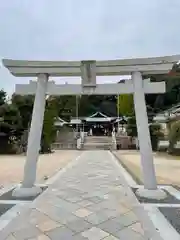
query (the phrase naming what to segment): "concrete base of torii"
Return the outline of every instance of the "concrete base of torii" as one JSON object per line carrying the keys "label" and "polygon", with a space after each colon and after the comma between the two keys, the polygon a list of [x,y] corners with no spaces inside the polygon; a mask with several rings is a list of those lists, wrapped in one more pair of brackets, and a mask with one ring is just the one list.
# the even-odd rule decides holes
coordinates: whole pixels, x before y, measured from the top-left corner
{"label": "concrete base of torii", "polygon": [[14,197],[19,198],[23,198],[34,197],[38,195],[42,192],[42,188],[38,186],[34,186],[30,188],[25,188],[21,185],[18,186],[18,187],[13,190],[12,195]]}
{"label": "concrete base of torii", "polygon": [[151,190],[143,188],[139,188],[136,192],[136,194],[140,197],[141,197],[154,200],[161,200],[166,198],[167,196],[166,192],[162,189],[156,188],[158,189],[152,190]]}

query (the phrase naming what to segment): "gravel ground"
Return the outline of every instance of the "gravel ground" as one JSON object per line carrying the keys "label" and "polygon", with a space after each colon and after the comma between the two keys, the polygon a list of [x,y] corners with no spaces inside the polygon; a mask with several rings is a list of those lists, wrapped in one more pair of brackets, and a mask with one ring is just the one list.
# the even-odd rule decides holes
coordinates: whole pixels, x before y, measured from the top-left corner
{"label": "gravel ground", "polygon": [[[171,156],[167,156],[159,154],[154,153],[154,161],[156,173],[158,184],[170,184],[180,186],[180,177],[179,179],[180,173],[180,161],[175,158],[176,157]],[[114,152],[115,154],[126,166],[140,181],[141,182],[143,181],[142,176],[140,160],[140,155],[138,151],[132,150],[121,150]]]}
{"label": "gravel ground", "polygon": [[[79,151],[73,150],[60,150],[62,151],[57,151],[51,154],[40,155],[38,163],[37,174],[37,181],[38,183],[42,183],[44,182],[46,177],[45,176],[51,177],[52,176],[62,168],[66,166],[69,162],[76,158],[80,153]],[[24,164],[26,157],[22,155],[1,155],[0,158],[0,185],[6,185],[15,183],[19,183],[23,178],[23,172]]]}

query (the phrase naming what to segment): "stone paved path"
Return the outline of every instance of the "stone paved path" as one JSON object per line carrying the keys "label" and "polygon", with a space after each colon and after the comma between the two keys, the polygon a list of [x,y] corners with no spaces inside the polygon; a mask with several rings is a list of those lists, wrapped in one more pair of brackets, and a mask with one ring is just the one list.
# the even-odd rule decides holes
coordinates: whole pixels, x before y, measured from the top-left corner
{"label": "stone paved path", "polygon": [[49,186],[48,190],[35,200],[28,209],[25,210],[0,233],[0,240],[52,240],[81,240],[85,239],[94,240],[119,240],[117,239],[132,240],[160,239],[155,229],[138,202],[122,176],[118,165],[110,152],[106,151],[87,151],[82,153],[81,157],[77,160],[71,168],[59,176],[57,180]]}

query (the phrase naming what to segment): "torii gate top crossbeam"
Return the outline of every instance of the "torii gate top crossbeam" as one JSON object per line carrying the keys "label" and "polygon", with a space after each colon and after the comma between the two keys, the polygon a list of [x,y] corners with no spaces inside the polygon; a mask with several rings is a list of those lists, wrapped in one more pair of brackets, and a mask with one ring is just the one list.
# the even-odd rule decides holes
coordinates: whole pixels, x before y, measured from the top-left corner
{"label": "torii gate top crossbeam", "polygon": [[[149,58],[124,59],[123,60],[95,61],[96,69],[96,76],[117,75],[129,75],[133,72],[140,71],[142,75],[161,74],[165,74],[169,72],[172,68],[174,64],[180,60],[180,55],[172,55],[174,56],[169,56]],[[22,77],[32,77],[42,73],[50,74],[48,75],[52,76],[81,76],[81,66],[83,61],[33,61],[17,60],[3,59],[4,66],[8,68],[11,73],[15,76]]]}

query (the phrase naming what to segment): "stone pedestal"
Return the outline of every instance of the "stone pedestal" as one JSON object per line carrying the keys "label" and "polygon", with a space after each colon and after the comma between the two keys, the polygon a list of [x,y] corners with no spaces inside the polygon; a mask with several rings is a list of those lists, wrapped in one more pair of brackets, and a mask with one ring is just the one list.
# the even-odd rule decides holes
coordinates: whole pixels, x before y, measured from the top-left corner
{"label": "stone pedestal", "polygon": [[30,188],[26,188],[21,185],[19,186],[14,190],[12,194],[14,198],[15,197],[19,198],[17,197],[23,198],[34,197],[41,193],[42,192],[42,188],[41,188],[38,186],[34,186]]}
{"label": "stone pedestal", "polygon": [[162,189],[156,188],[158,189],[153,190],[142,188],[141,188],[137,190],[136,193],[138,196],[149,199],[161,200],[166,198],[167,196],[166,192]]}

